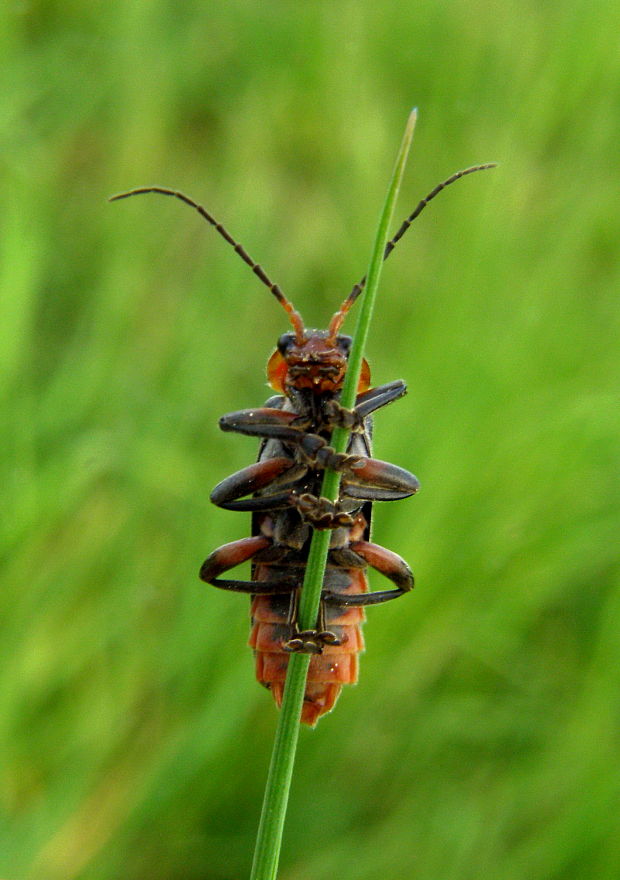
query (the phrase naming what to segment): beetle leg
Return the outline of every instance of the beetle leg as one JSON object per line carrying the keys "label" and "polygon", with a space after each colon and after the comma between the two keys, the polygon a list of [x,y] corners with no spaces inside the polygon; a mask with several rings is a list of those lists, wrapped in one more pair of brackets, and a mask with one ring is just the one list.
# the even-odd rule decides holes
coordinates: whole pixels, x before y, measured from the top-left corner
{"label": "beetle leg", "polygon": [[[255,410],[244,410],[224,415],[220,420],[220,428],[225,431],[238,432],[246,435],[278,440],[294,446],[298,449],[305,464],[321,469],[330,468],[337,470],[343,470],[349,467],[354,467],[356,463],[364,461],[363,456],[335,453],[326,440],[316,434],[307,432],[295,413],[269,408],[259,408]],[[233,509],[257,509],[236,507]]]}
{"label": "beetle leg", "polygon": [[325,613],[325,602],[321,599],[319,610],[318,626],[320,630],[316,633],[316,637],[325,645],[333,645],[337,646],[343,643],[342,642],[333,631],[326,630]]}
{"label": "beetle leg", "polygon": [[289,607],[287,618],[287,625],[290,630],[290,638],[280,644],[284,651],[291,653],[322,653],[322,648],[312,639],[313,631],[305,631],[301,632],[298,628],[299,589],[291,592]]}
{"label": "beetle leg", "polygon": [[252,559],[261,551],[272,545],[271,539],[265,536],[255,536],[242,539],[225,544],[211,553],[200,568],[200,578],[204,581],[221,589],[258,595],[263,594],[288,593],[294,584],[277,581],[244,581],[228,579],[219,579],[219,575],[243,563]]}
{"label": "beetle leg", "polygon": [[234,432],[252,436],[274,439],[279,439],[285,442],[297,443],[307,428],[307,423],[300,423],[299,414],[274,408],[263,407],[254,409],[247,409],[226,414],[219,419],[220,429],[226,432]]}
{"label": "beetle leg", "polygon": [[318,497],[309,493],[291,495],[292,503],[296,508],[304,521],[310,523],[314,529],[321,530],[343,527],[349,528],[355,524],[355,516],[344,508],[337,502],[332,502],[322,496]]}
{"label": "beetle leg", "polygon": [[283,650],[289,653],[321,654],[325,646],[337,646],[343,643],[332,631],[306,630],[304,631],[295,631],[292,638],[282,644]]}
{"label": "beetle leg", "polygon": [[351,409],[344,408],[337,400],[333,399],[325,403],[324,412],[324,420],[326,425],[332,428],[341,427],[346,429],[355,433],[364,433],[365,429],[364,416],[358,413],[357,408]]}
{"label": "beetle leg", "polygon": [[386,405],[404,396],[407,392],[407,386],[403,380],[395,380],[391,382],[371,389],[357,396],[355,408],[355,411],[364,418]]}
{"label": "beetle leg", "polygon": [[319,614],[318,630],[309,630],[299,631],[298,626],[298,611],[300,590],[296,589],[291,592],[287,622],[291,632],[291,637],[286,641],[282,643],[282,650],[291,653],[300,653],[321,654],[325,645],[340,645],[341,643],[336,634],[325,629],[325,620],[324,603],[321,599]]}
{"label": "beetle leg", "polygon": [[257,462],[233,474],[222,481],[211,492],[210,499],[214,504],[228,510],[249,511],[272,510],[291,506],[290,497],[292,491],[275,491],[245,500],[238,500],[245,496],[270,486],[280,489],[282,485],[293,484],[308,470],[303,466],[297,465],[293,459],[284,457],[274,457]]}
{"label": "beetle leg", "polygon": [[304,461],[310,466],[321,469],[330,469],[343,472],[349,469],[361,466],[366,460],[365,456],[337,453],[320,435],[309,433],[303,433],[297,440],[299,450]]}
{"label": "beetle leg", "polygon": [[414,577],[408,565],[400,556],[384,547],[365,541],[357,541],[351,543],[348,548],[360,557],[364,563],[384,575],[395,584],[396,589],[357,594],[336,593],[331,591],[324,591],[322,598],[326,604],[340,606],[362,606],[379,604],[398,597],[412,589],[414,585]]}
{"label": "beetle leg", "polygon": [[349,497],[369,501],[383,501],[403,499],[416,493],[420,487],[419,482],[415,476],[406,470],[396,465],[376,459],[366,458],[353,466],[345,469],[345,475],[342,485],[342,494]]}
{"label": "beetle leg", "polygon": [[333,427],[340,426],[361,433],[365,430],[364,421],[370,414],[405,395],[407,391],[407,386],[401,379],[376,387],[357,396],[355,407],[351,410],[342,407],[338,401],[332,400],[327,403],[325,408],[328,424]]}

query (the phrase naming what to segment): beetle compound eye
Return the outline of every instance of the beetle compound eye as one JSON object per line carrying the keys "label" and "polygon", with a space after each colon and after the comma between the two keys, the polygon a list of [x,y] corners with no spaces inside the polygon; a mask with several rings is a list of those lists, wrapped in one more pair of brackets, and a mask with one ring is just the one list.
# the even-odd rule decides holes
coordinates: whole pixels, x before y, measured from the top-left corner
{"label": "beetle compound eye", "polygon": [[340,335],[337,338],[337,342],[339,347],[344,354],[348,359],[350,352],[352,344],[352,339],[350,336]]}
{"label": "beetle compound eye", "polygon": [[282,355],[285,355],[290,346],[295,343],[295,338],[294,334],[290,333],[285,333],[280,336],[277,343],[277,348]]}

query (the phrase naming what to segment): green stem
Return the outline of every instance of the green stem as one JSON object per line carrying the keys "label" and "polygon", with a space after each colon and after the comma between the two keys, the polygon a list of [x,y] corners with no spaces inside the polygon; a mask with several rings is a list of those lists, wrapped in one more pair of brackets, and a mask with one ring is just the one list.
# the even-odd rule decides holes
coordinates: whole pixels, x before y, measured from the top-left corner
{"label": "green stem", "polygon": [[[299,732],[299,726],[310,656],[306,654],[291,654],[289,661],[283,699],[266,787],[250,880],[276,880],[282,836]],[[340,402],[347,410],[354,407],[364,351],[394,208],[413,135],[417,115],[414,109],[409,117],[397,158],[377,232],[349,359]],[[299,624],[301,629],[313,629],[318,615],[331,531],[314,531],[311,543],[299,608]],[[332,502],[338,499],[340,474],[327,469],[322,486],[322,496]],[[337,452],[346,452],[350,431],[338,427],[332,434],[332,445]]]}

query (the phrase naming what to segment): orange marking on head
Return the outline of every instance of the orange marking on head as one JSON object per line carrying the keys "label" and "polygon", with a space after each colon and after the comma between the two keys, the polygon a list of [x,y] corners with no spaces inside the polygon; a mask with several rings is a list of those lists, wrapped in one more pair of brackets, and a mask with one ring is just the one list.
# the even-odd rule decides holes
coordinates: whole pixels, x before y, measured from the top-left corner
{"label": "orange marking on head", "polygon": [[280,393],[284,393],[288,367],[281,353],[276,349],[269,358],[267,365],[267,375],[269,383],[274,390]]}

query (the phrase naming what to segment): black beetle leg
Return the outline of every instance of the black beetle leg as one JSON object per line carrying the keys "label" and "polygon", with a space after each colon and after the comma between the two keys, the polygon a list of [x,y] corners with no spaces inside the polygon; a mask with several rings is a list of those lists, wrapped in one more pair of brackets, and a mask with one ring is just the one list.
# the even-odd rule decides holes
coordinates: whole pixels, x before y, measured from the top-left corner
{"label": "black beetle leg", "polygon": [[296,443],[305,433],[304,425],[300,423],[299,414],[274,408],[263,407],[254,409],[249,409],[233,412],[222,416],[219,421],[220,429],[226,432],[234,432],[252,436],[274,439],[279,439],[285,442]]}
{"label": "black beetle leg", "polygon": [[291,636],[282,646],[285,651],[292,653],[300,653],[321,654],[325,645],[340,645],[341,643],[335,633],[325,629],[325,622],[324,603],[321,598],[318,622],[318,629],[299,631],[298,626],[298,616],[299,590],[294,590],[291,595],[287,623],[291,628]]}
{"label": "black beetle leg", "polygon": [[335,400],[330,401],[325,406],[328,424],[333,427],[340,426],[362,434],[365,428],[364,421],[372,413],[405,395],[407,391],[407,385],[401,380],[396,380],[369,390],[357,396],[355,407],[351,411],[343,407]]}
{"label": "black beetle leg", "polygon": [[406,470],[394,464],[371,458],[366,458],[344,469],[344,476],[341,489],[342,495],[367,501],[383,501],[403,499],[416,493],[420,487],[419,482],[415,476]]}
{"label": "black beetle leg", "polygon": [[[357,594],[347,594],[324,591],[323,596],[324,601],[330,605],[349,607],[379,604],[396,598],[411,590],[414,585],[414,577],[408,565],[400,556],[384,547],[365,541],[357,541],[350,544],[348,548],[361,558],[362,562],[384,575],[396,585],[396,589]],[[332,551],[332,557],[337,551]]]}
{"label": "black beetle leg", "polygon": [[204,581],[221,589],[258,595],[263,594],[281,594],[289,592],[295,585],[281,581],[245,581],[229,579],[220,579],[219,575],[243,563],[252,559],[259,553],[272,545],[271,539],[265,536],[254,536],[231,542],[221,546],[210,554],[203,564],[200,571],[200,578]]}
{"label": "black beetle leg", "polygon": [[[210,498],[213,503],[225,509],[243,511],[273,510],[291,506],[291,488],[299,478],[305,474],[307,468],[286,457],[276,457],[262,460],[235,473],[223,480],[213,489]],[[275,490],[269,493],[264,493],[257,497],[239,501],[245,496],[271,486]],[[282,485],[289,485],[288,490],[282,490]]]}

